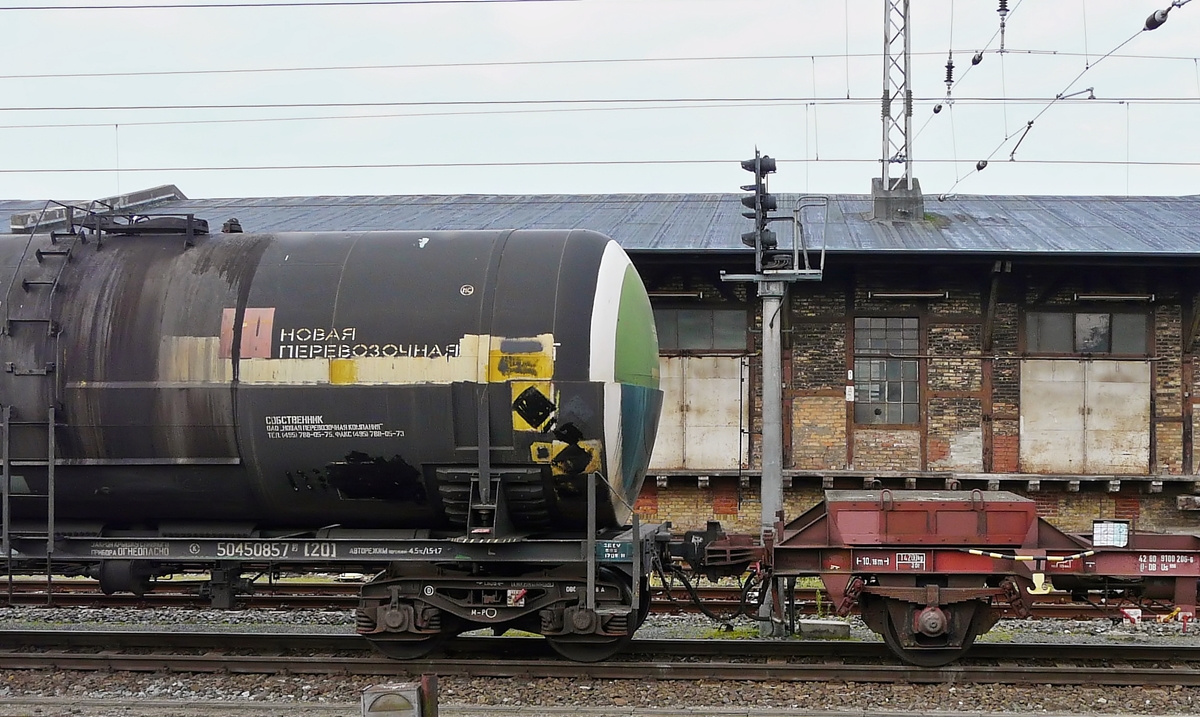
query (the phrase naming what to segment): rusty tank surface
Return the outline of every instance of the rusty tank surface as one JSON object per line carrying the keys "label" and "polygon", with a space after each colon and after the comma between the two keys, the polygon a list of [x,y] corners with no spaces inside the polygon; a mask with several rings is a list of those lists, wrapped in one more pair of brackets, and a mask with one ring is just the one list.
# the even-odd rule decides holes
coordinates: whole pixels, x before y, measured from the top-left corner
{"label": "rusty tank surface", "polygon": [[597,474],[596,526],[624,525],[645,475],[661,406],[653,316],[644,287],[626,255],[612,239],[590,231],[464,231],[181,235],[139,231],[0,236],[0,287],[6,287],[0,343],[0,402],[7,410],[13,520],[45,525],[48,464],[54,463],[56,526],[60,532],[142,531],[171,535],[331,526],[459,532],[497,517],[471,514],[478,503],[523,532],[580,530],[587,524],[587,475]]}

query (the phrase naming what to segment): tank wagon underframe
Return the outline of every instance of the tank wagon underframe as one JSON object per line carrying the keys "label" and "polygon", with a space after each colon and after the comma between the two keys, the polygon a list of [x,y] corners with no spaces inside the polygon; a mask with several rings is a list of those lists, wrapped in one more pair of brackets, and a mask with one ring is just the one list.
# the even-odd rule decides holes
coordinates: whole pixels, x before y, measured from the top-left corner
{"label": "tank wagon underframe", "polygon": [[[98,575],[104,591],[149,592],[154,576],[180,571],[211,570],[209,593],[216,607],[233,608],[237,595],[254,592],[247,574],[286,571],[359,571],[376,574],[363,588],[356,616],[357,630],[387,655],[398,658],[420,657],[463,630],[491,627],[501,630],[516,628],[546,636],[554,648],[569,659],[594,662],[616,653],[645,619],[649,608],[648,577],[653,567],[669,561],[669,529],[656,523],[643,525],[636,521],[631,529],[597,530],[591,538],[565,537],[489,539],[409,537],[355,537],[329,537],[328,531],[307,537],[254,538],[89,538],[58,536],[51,561],[54,573],[87,572]],[[10,574],[46,570],[46,543],[43,539],[14,537]]]}
{"label": "tank wagon underframe", "polygon": [[[839,616],[858,608],[864,619],[902,659],[921,666],[941,666],[954,661],[997,622],[1000,606],[1008,606],[1017,615],[1029,617],[1034,599],[1055,589],[1070,591],[1073,601],[1130,606],[1153,600],[1175,605],[1186,620],[1195,617],[1200,576],[1200,537],[1139,533],[1117,520],[1114,535],[1072,535],[1063,532],[1037,516],[1035,502],[1004,491],[827,491],[824,501],[786,525],[778,524],[782,540],[768,554],[775,579],[785,582],[801,577],[820,577]],[[721,556],[719,540],[709,547],[710,554]]]}

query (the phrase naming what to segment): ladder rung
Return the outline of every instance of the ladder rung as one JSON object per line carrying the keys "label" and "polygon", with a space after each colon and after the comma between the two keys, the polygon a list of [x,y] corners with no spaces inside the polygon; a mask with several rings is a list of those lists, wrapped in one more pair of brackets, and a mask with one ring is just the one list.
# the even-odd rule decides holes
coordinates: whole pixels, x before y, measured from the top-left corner
{"label": "ladder rung", "polygon": [[69,256],[70,251],[66,249],[51,249],[47,250],[41,249],[35,250],[35,257],[40,264],[44,256]]}

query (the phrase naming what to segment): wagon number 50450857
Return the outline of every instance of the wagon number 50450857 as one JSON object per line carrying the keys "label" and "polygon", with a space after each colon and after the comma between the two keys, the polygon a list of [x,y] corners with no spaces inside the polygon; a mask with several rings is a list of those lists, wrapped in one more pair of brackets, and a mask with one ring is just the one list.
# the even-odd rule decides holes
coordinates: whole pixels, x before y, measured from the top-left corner
{"label": "wagon number 50450857", "polygon": [[302,544],[264,541],[241,541],[239,542],[219,542],[216,546],[216,558],[277,559],[294,556],[302,550],[303,558],[337,558],[337,544],[332,542],[303,542]]}

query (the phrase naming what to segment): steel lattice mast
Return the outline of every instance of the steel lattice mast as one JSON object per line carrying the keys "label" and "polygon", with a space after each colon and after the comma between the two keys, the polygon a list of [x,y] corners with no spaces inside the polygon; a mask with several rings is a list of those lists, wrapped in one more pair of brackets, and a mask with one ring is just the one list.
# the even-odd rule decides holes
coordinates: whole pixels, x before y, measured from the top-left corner
{"label": "steel lattice mast", "polygon": [[[882,117],[882,186],[886,191],[900,188],[900,181],[905,183],[904,189],[913,190],[911,141],[912,137],[912,92],[909,81],[910,73],[910,47],[909,10],[910,0],[884,0],[884,21]],[[891,175],[891,165],[903,163],[903,175],[894,179]]]}

